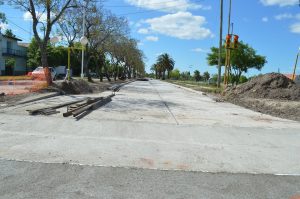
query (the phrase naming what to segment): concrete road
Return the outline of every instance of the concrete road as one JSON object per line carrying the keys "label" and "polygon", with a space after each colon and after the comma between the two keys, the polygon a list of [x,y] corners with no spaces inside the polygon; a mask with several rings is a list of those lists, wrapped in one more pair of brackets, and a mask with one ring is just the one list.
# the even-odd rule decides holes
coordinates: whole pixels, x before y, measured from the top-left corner
{"label": "concrete road", "polygon": [[[154,80],[146,82],[135,82],[127,85],[114,97],[112,102],[79,120],[72,118],[63,118],[61,113],[51,116],[28,116],[26,110],[81,98],[87,96],[61,96],[26,105],[21,105],[1,110],[0,117],[0,181],[0,194],[7,198],[67,198],[131,198],[289,198],[300,194],[300,123],[264,115],[227,103],[219,103],[204,95],[170,84]],[[14,187],[22,185],[16,195]],[[100,95],[108,95],[108,92]]]}

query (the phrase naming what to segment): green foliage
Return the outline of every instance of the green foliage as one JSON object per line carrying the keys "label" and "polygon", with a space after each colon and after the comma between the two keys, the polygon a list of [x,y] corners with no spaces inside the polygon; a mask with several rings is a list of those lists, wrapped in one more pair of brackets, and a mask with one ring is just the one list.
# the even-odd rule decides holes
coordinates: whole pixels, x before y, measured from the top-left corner
{"label": "green foliage", "polygon": [[164,81],[165,77],[165,72],[168,71],[168,78],[169,78],[171,73],[170,73],[174,68],[175,62],[171,56],[169,54],[165,53],[160,55],[159,55],[157,59],[157,66],[155,67],[159,68],[159,71],[162,72],[162,78]]}
{"label": "green foliage", "polygon": [[[218,65],[219,49],[220,48],[214,47],[211,48],[211,53],[208,53],[207,59],[208,65],[212,66],[216,66]],[[226,53],[225,48],[222,48],[221,55],[221,65],[223,66],[225,65],[225,61]]]}
{"label": "green foliage", "polygon": [[180,79],[182,80],[186,80],[184,81],[189,80],[191,79],[191,75],[189,71],[184,71],[186,72],[182,72],[180,75]]}
{"label": "green foliage", "polygon": [[[6,18],[5,13],[0,12],[0,22],[5,23],[6,23]],[[0,5],[4,4],[3,3],[3,2],[4,1],[0,0]]]}
{"label": "green foliage", "polygon": [[36,39],[33,38],[30,43],[27,52],[27,66],[33,70],[37,67],[41,65],[41,56],[39,47],[37,41],[36,43]]}
{"label": "green foliage", "polygon": [[[231,78],[230,78],[232,83],[234,83],[238,84],[242,73],[247,73],[248,70],[254,68],[258,70],[262,70],[261,69],[267,62],[266,58],[265,56],[257,55],[255,50],[247,44],[246,44],[241,41],[239,44],[238,49],[236,50],[231,51],[231,69],[230,74]],[[219,49],[215,47],[211,47],[211,53],[208,54],[207,59],[209,65],[213,66],[218,64],[218,53]],[[222,64],[224,67],[225,63],[225,49],[223,46],[222,51]]]}
{"label": "green foliage", "polygon": [[16,60],[13,58],[8,58],[7,60],[6,58],[5,65],[10,67],[14,67],[16,63]]}
{"label": "green foliage", "polygon": [[248,81],[248,78],[247,77],[242,75],[239,80],[239,83],[244,83]]}
{"label": "green foliage", "polygon": [[194,73],[194,78],[196,82],[197,80],[197,82],[201,80],[200,71],[199,70],[195,70]]}
{"label": "green foliage", "polygon": [[15,33],[14,35],[11,29],[6,29],[4,35],[6,35],[6,36],[15,38],[16,37]]}
{"label": "green foliage", "polygon": [[170,74],[170,78],[174,80],[179,80],[180,76],[180,71],[177,69],[173,70],[172,70]]}
{"label": "green foliage", "polygon": [[213,82],[217,82],[218,78],[218,74],[214,74],[211,79]]}
{"label": "green foliage", "polygon": [[210,75],[208,71],[207,71],[203,73],[203,77],[205,81],[208,81],[210,79]]}
{"label": "green foliage", "polygon": [[[50,44],[48,44],[47,49],[47,53],[48,63],[50,67],[61,66],[67,66],[68,56],[67,48],[66,48],[62,46],[55,47]],[[28,48],[27,55],[28,59],[27,60],[27,65],[32,69],[30,70],[34,70],[36,67],[41,66],[41,56],[40,49],[38,46],[38,44],[34,38],[33,38]],[[76,57],[72,56],[72,60],[76,59]],[[72,67],[72,63],[71,61],[71,65]],[[73,55],[72,52],[71,55]]]}

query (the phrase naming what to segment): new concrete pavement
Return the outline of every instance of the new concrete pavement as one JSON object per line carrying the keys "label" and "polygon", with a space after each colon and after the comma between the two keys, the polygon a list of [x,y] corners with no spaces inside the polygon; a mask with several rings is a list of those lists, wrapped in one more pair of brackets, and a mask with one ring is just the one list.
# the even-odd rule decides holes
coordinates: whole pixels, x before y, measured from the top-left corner
{"label": "new concrete pavement", "polygon": [[[63,118],[61,113],[50,116],[28,116],[25,110],[78,99],[87,96],[60,96],[34,103],[7,108],[0,111],[0,198],[51,198],[289,198],[300,194],[300,123],[264,115],[227,103],[219,103],[208,97],[161,81],[152,80],[147,82],[138,81],[127,85],[117,93],[112,102],[77,121],[73,118]],[[101,93],[102,97],[111,93]]]}

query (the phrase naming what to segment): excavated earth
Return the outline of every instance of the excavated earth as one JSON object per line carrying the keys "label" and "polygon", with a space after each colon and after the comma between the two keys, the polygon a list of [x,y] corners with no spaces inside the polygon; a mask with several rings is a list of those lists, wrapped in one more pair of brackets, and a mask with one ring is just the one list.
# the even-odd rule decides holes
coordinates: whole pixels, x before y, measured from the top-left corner
{"label": "excavated earth", "polygon": [[253,110],[263,113],[275,116],[282,118],[300,121],[300,85],[295,84],[292,80],[281,74],[275,73],[268,73],[270,74],[261,75],[252,79],[250,81],[240,85],[228,88],[224,91],[223,96],[224,99],[230,102]]}

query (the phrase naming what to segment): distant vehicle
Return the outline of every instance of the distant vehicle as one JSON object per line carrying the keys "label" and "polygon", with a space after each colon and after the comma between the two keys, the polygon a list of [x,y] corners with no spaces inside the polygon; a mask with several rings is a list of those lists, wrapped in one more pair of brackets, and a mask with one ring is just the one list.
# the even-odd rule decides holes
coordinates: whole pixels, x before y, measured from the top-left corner
{"label": "distant vehicle", "polygon": [[[64,79],[65,78],[67,74],[68,68],[67,66],[59,66],[55,67],[55,69],[57,73],[56,72],[56,77],[60,79]],[[70,76],[72,77],[72,70],[71,68]]]}
{"label": "distant vehicle", "polygon": [[218,82],[213,78],[211,78],[208,80],[208,84],[216,84]]}
{"label": "distant vehicle", "polygon": [[[93,78],[99,78],[100,77],[97,73],[93,72],[90,72],[89,75]],[[85,72],[84,76],[87,77],[87,74]]]}
{"label": "distant vehicle", "polygon": [[[41,67],[37,67],[31,74],[33,79],[38,79],[42,80],[45,79],[45,75],[44,68],[40,66]],[[54,68],[50,67],[49,68],[51,75],[52,80],[55,80],[56,78],[56,70]]]}

